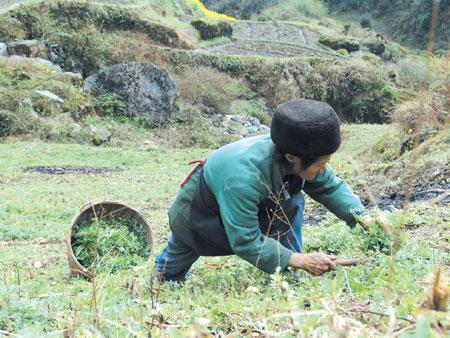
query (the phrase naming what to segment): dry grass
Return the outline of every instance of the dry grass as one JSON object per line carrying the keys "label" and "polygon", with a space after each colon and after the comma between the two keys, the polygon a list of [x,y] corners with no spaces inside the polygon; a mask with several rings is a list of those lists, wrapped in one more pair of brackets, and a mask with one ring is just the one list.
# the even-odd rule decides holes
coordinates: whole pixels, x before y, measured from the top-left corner
{"label": "dry grass", "polygon": [[202,105],[206,112],[224,114],[229,112],[231,102],[238,99],[242,98],[251,94],[249,89],[239,80],[233,78],[228,75],[213,68],[201,66],[197,68],[192,68],[182,73],[175,76],[180,97],[192,104]]}

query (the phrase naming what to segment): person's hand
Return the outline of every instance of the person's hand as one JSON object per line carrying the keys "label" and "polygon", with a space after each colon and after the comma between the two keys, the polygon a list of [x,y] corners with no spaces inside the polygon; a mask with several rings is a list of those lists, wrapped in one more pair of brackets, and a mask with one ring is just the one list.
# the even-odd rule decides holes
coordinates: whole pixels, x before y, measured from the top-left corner
{"label": "person's hand", "polygon": [[293,253],[291,257],[289,262],[289,266],[295,268],[302,269],[306,271],[315,276],[318,276],[330,271],[336,269],[336,262],[337,257],[323,253],[319,252],[317,253],[309,253],[307,254]]}
{"label": "person's hand", "polygon": [[375,224],[378,224],[386,233],[390,233],[392,230],[392,226],[387,218],[385,214],[381,213],[376,217],[371,217],[370,215],[366,215],[360,218],[358,221],[365,230],[370,231],[371,227]]}

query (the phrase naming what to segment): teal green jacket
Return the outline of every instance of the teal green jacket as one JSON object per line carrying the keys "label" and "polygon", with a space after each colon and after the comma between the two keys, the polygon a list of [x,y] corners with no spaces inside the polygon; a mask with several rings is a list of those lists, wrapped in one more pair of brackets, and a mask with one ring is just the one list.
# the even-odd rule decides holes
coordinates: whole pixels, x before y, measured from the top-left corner
{"label": "teal green jacket", "polygon": [[[197,171],[180,190],[169,211],[169,222],[173,233],[187,245],[193,248],[201,255],[217,255],[236,254],[262,270],[271,273],[279,266],[283,269],[287,267],[292,251],[275,240],[264,235],[260,229],[258,215],[260,205],[269,199],[286,199],[290,197],[284,186],[284,178],[288,173],[282,162],[274,159],[274,145],[269,135],[264,135],[245,139],[222,147],[212,153],[208,158],[202,169]],[[336,176],[330,165],[313,180],[302,182],[303,191],[352,227],[356,222],[354,215],[360,215],[366,213],[359,198],[354,194],[346,182]]]}

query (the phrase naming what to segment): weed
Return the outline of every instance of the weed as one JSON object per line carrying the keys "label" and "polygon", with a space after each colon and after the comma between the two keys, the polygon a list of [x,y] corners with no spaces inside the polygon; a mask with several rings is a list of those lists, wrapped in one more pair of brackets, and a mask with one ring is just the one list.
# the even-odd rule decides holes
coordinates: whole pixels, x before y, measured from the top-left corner
{"label": "weed", "polygon": [[95,98],[95,109],[98,115],[103,116],[108,116],[120,118],[129,117],[128,109],[126,105],[120,96],[114,93],[104,93]]}
{"label": "weed", "polygon": [[144,226],[138,222],[126,217],[106,217],[98,220],[94,218],[89,222],[77,224],[72,231],[72,249],[78,261],[91,272],[97,273],[106,272],[114,272],[142,264],[148,257],[149,250],[146,240],[146,231]]}

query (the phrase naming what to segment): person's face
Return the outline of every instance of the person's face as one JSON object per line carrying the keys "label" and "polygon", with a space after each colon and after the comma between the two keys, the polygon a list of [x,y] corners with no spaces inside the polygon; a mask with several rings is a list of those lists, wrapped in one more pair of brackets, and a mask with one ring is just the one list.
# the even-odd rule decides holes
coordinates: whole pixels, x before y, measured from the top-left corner
{"label": "person's face", "polygon": [[321,172],[325,170],[327,164],[331,158],[331,154],[322,156],[314,163],[305,169],[303,169],[301,158],[291,154],[286,154],[285,156],[288,161],[292,164],[293,170],[295,173],[306,180],[312,180]]}

